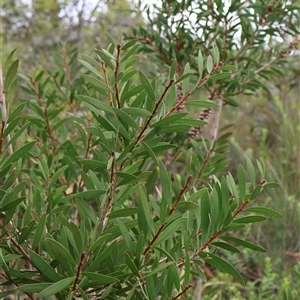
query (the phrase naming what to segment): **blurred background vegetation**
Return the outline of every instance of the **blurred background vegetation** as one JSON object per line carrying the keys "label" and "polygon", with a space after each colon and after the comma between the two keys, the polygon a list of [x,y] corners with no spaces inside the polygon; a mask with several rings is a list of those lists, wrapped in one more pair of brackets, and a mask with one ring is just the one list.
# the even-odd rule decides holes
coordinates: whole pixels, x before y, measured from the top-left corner
{"label": "blurred background vegetation", "polygon": [[[279,299],[283,299],[280,293],[288,285],[292,291],[300,282],[300,269],[299,265],[300,253],[300,189],[299,185],[300,163],[300,98],[300,75],[299,60],[291,59],[284,76],[274,76],[268,79],[269,93],[260,89],[255,96],[242,95],[240,99],[239,108],[229,107],[223,110],[222,125],[236,124],[233,128],[230,151],[228,155],[230,159],[229,170],[234,174],[238,165],[247,156],[254,160],[261,157],[265,160],[268,180],[279,182],[280,188],[269,190],[261,197],[259,205],[272,208],[280,212],[285,217],[281,219],[269,219],[251,226],[244,236],[267,249],[268,253],[259,255],[245,251],[229,258],[248,281],[247,287],[243,288],[233,283],[231,278],[221,274],[204,284],[203,291],[215,289],[216,300],[221,295],[225,299],[255,299],[259,295],[260,299],[269,299],[277,294]],[[105,48],[108,43],[105,33],[110,33],[117,41],[122,34],[131,35],[133,28],[146,27],[147,23],[137,1],[123,0],[72,0],[68,1],[52,0],[45,1],[35,0],[10,0],[1,2],[1,44],[0,53],[2,61],[12,49],[17,48],[16,56],[20,58],[19,72],[28,75],[38,74],[41,70],[55,70],[55,63],[62,63],[56,58],[60,56],[69,57],[70,53],[93,55],[95,48]],[[146,73],[150,64],[145,60],[145,54],[141,54],[139,64],[145,66]],[[17,97],[9,105],[14,106],[18,104]],[[152,74],[158,73],[158,69],[153,69]],[[23,97],[20,89],[18,97]]]}

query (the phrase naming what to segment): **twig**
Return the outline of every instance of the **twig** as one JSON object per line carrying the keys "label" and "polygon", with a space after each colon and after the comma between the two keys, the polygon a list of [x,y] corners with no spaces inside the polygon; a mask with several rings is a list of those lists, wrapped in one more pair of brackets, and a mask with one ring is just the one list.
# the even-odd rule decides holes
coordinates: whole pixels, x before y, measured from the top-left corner
{"label": "twig", "polygon": [[177,299],[182,295],[190,288],[193,286],[190,284],[189,285],[185,287],[183,291],[178,294],[173,298],[171,299],[173,300]]}
{"label": "twig", "polygon": [[[172,215],[181,199],[185,190],[186,190],[190,181],[192,177],[193,176],[188,176],[187,180],[184,186],[181,190],[177,198],[177,199],[173,205],[170,209],[168,216]],[[147,255],[147,254],[153,245],[154,243],[158,238],[160,234],[164,228],[166,224],[165,223],[161,224],[161,225],[156,233],[149,244],[145,249],[143,253],[144,256]]]}

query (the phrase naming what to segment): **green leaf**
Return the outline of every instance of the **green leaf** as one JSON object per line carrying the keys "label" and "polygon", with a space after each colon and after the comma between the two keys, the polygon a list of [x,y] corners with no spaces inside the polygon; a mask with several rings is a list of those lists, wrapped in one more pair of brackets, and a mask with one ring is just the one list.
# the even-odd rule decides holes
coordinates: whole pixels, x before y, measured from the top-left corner
{"label": "green leaf", "polygon": [[11,121],[18,117],[20,117],[20,115],[24,108],[26,104],[27,103],[23,103],[21,104],[17,107],[14,110],[10,115],[7,121],[8,124],[12,122]]}
{"label": "green leaf", "polygon": [[222,73],[214,74],[209,77],[209,80],[213,81],[214,80],[221,80],[227,78],[231,76],[231,73],[229,72],[224,72]]}
{"label": "green leaf", "polygon": [[162,196],[163,200],[161,201],[166,201],[171,208],[172,202],[171,184],[171,180],[170,175],[162,161],[159,161],[159,165],[160,177],[162,188]]}
{"label": "green leaf", "polygon": [[44,231],[45,230],[46,220],[47,215],[45,214],[43,214],[39,221],[38,226],[37,224],[36,230],[34,235],[34,239],[32,243],[32,249],[36,249],[40,241]]}
{"label": "green leaf", "polygon": [[256,198],[260,193],[262,189],[263,188],[259,185],[257,185],[251,195],[250,200],[252,200]]}
{"label": "green leaf", "polygon": [[18,290],[28,293],[38,293],[42,291],[53,284],[52,282],[50,283],[42,283],[42,282],[40,283],[26,284],[18,287]]}
{"label": "green leaf", "polygon": [[[14,134],[6,145],[7,147],[11,144],[14,144],[15,142],[23,133],[31,123],[29,122],[25,124],[20,128],[18,128],[18,129]],[[22,137],[19,139],[22,140]]]}
{"label": "green leaf", "polygon": [[113,108],[113,109],[115,113],[120,119],[123,122],[132,127],[132,128],[139,129],[139,127],[138,123],[134,120],[133,119],[126,111],[115,108]]}
{"label": "green leaf", "polygon": [[7,57],[4,65],[3,72],[5,74],[6,74],[8,69],[10,66],[11,60],[17,49],[18,48],[16,48],[12,50]]}
{"label": "green leaf", "polygon": [[127,251],[125,251],[125,260],[126,264],[132,272],[132,273],[138,277],[140,277],[139,271],[138,270],[135,264],[131,258]]}
{"label": "green leaf", "polygon": [[239,191],[242,203],[245,199],[246,191],[246,179],[244,170],[241,164],[240,166],[239,164],[238,169],[238,183]]}
{"label": "green leaf", "polygon": [[[190,76],[189,76],[184,79],[183,78],[182,85],[182,90],[184,96],[187,93],[190,79]],[[185,66],[184,71],[183,75],[188,74],[190,73],[190,64],[188,62]]]}
{"label": "green leaf", "polygon": [[200,206],[201,204],[201,225],[200,227],[202,231],[201,240],[201,245],[204,245],[205,243],[208,239],[210,235],[210,233],[211,217],[210,219],[211,213],[210,198],[208,193],[207,190],[201,199]]}
{"label": "green leaf", "polygon": [[264,184],[263,183],[263,188],[275,188],[279,187],[279,184],[275,182],[268,182]]}
{"label": "green leaf", "polygon": [[268,251],[263,248],[250,242],[239,239],[239,238],[227,236],[222,236],[221,238],[226,241],[231,241],[237,244],[250,249],[260,252],[266,252]]}
{"label": "green leaf", "polygon": [[149,272],[145,272],[145,276],[146,278],[148,277],[156,274],[169,266],[173,264],[173,261],[169,262],[165,262],[167,263],[158,264],[160,265],[153,270]]}
{"label": "green leaf", "polygon": [[243,217],[239,218],[237,218],[233,221],[236,223],[244,223],[242,224],[251,223],[260,222],[266,220],[266,217],[260,216],[252,215],[250,216]]}
{"label": "green leaf", "polygon": [[9,202],[5,203],[1,203],[0,207],[0,211],[7,211],[14,208],[15,210],[17,206],[17,205],[26,200],[26,196],[21,197],[16,199],[11,199]]}
{"label": "green leaf", "polygon": [[207,72],[210,73],[212,71],[213,67],[213,60],[211,55],[210,54],[207,58],[206,65]]}
{"label": "green leaf", "polygon": [[177,114],[170,115],[162,119],[151,125],[151,127],[163,127],[167,125],[168,124],[175,122],[175,121],[180,119],[187,115],[189,113],[175,113]]}
{"label": "green leaf", "polygon": [[251,161],[247,156],[246,159],[246,165],[248,174],[253,187],[257,186],[256,185],[256,178],[255,171],[253,165]]}
{"label": "green leaf", "polygon": [[11,154],[5,162],[3,166],[3,168],[8,165],[18,160],[26,155],[29,151],[35,144],[37,142],[33,141],[35,142],[31,142],[25,145],[16,151]]}
{"label": "green leaf", "polygon": [[131,47],[135,45],[137,42],[137,40],[135,39],[133,39],[131,40],[121,47],[121,50],[126,50]]}
{"label": "green leaf", "polygon": [[108,93],[113,93],[113,92],[106,84],[101,78],[101,80],[97,79],[94,77],[89,75],[83,74],[82,76],[89,82],[93,85],[93,88],[97,90],[100,93],[105,96],[107,96]]}
{"label": "green leaf", "polygon": [[88,103],[95,107],[96,108],[100,110],[104,111],[108,113],[112,113],[114,112],[112,108],[108,105],[103,102],[103,101],[87,96],[82,95],[78,95],[78,98],[82,100],[84,103]]}
{"label": "green leaf", "polygon": [[68,169],[69,166],[67,165],[65,166],[64,166],[57,170],[53,176],[51,178],[50,182],[48,186],[48,189],[50,189],[56,182],[62,173],[67,169]]}
{"label": "green leaf", "polygon": [[148,111],[144,109],[132,107],[128,107],[126,108],[122,108],[121,110],[125,111],[127,113],[132,115],[136,117],[147,117],[151,115],[152,114]]}
{"label": "green leaf", "polygon": [[183,201],[179,203],[176,208],[177,210],[183,212],[196,209],[199,206],[194,202],[187,201]]}
{"label": "green leaf", "polygon": [[111,43],[115,46],[116,46],[116,43],[114,39],[109,33],[105,33],[106,36]]}
{"label": "green leaf", "polygon": [[96,190],[91,190],[80,192],[75,195],[77,198],[84,199],[89,199],[97,197],[101,195],[105,194],[106,191],[105,190],[101,190],[95,189]]}
{"label": "green leaf", "polygon": [[186,221],[186,218],[181,218],[176,220],[167,226],[160,234],[156,241],[152,244],[153,247],[158,245],[166,240],[171,238],[176,233],[177,229],[183,225]]}
{"label": "green leaf", "polygon": [[159,162],[156,156],[152,150],[146,143],[142,142],[142,144],[144,148],[149,155],[153,160],[157,166],[159,166]]}
{"label": "green leaf", "polygon": [[171,65],[169,76],[169,79],[173,79],[176,71],[177,64],[176,60],[173,60],[172,64]]}
{"label": "green leaf", "polygon": [[6,93],[9,92],[9,88],[11,85],[16,76],[19,62],[19,60],[15,60],[11,65],[5,75],[4,86],[4,90]]}
{"label": "green leaf", "polygon": [[213,245],[226,250],[232,252],[236,253],[240,253],[240,250],[234,246],[230,244],[222,242],[213,242],[212,245]]}
{"label": "green leaf", "polygon": [[212,258],[205,261],[214,267],[218,268],[217,269],[229,274],[237,280],[240,284],[245,285],[245,284],[244,280],[239,272],[230,264],[224,260],[217,256],[210,253],[208,255]]}
{"label": "green leaf", "polygon": [[105,234],[101,235],[94,243],[92,243],[89,249],[89,253],[91,253],[95,250],[99,248],[110,238],[111,234]]}
{"label": "green leaf", "polygon": [[197,191],[191,196],[187,199],[187,200],[191,202],[195,202],[202,198],[203,195],[207,192],[207,188],[203,188]]}
{"label": "green leaf", "polygon": [[129,251],[134,255],[135,251],[135,246],[134,248],[133,242],[128,230],[124,224],[119,220],[117,220],[118,225],[120,229],[121,233],[122,236]]}
{"label": "green leaf", "polygon": [[70,277],[63,279],[53,284],[46,288],[37,295],[38,298],[47,297],[54,295],[59,292],[65,289],[70,286],[73,281],[74,281],[75,277]]}
{"label": "green leaf", "polygon": [[85,276],[94,281],[97,282],[98,285],[106,285],[118,282],[119,281],[118,279],[114,277],[101,274],[92,272],[82,272],[82,275]]}
{"label": "green leaf", "polygon": [[140,45],[141,44],[137,44],[135,45],[130,49],[129,50],[122,58],[121,56],[121,60],[122,64],[124,62],[131,57],[132,57],[133,54],[139,49]]}
{"label": "green leaf", "polygon": [[217,64],[218,64],[220,60],[220,55],[218,47],[215,45],[213,47],[213,59],[216,65]]}
{"label": "green leaf", "polygon": [[190,78],[190,76],[194,75],[194,73],[187,73],[185,74],[184,74],[177,79],[174,83],[175,84],[177,84],[181,82],[182,81],[186,80]]}
{"label": "green leaf", "polygon": [[223,66],[221,69],[221,70],[227,72],[225,71],[230,71],[238,69],[237,68],[237,67],[233,65],[225,65],[227,66]]}
{"label": "green leaf", "polygon": [[[91,64],[83,60],[79,59],[77,60],[89,70],[93,73],[98,77],[103,79],[103,77],[99,72],[98,70],[94,68]],[[100,64],[99,62],[99,66],[100,68]]]}
{"label": "green leaf", "polygon": [[32,250],[28,250],[29,254],[31,260],[34,265],[41,273],[44,277],[45,278],[51,281],[56,282],[61,280],[61,278],[59,274],[57,274],[55,270],[40,256],[33,251]]}
{"label": "green leaf", "polygon": [[201,100],[189,100],[191,101],[187,101],[186,100],[185,105],[190,106],[195,106],[201,108],[218,108],[219,106],[218,104],[211,101]]}
{"label": "green leaf", "polygon": [[271,217],[278,218],[283,218],[283,216],[281,214],[274,210],[270,208],[264,207],[250,207],[244,210],[246,210],[246,211],[258,213]]}
{"label": "green leaf", "polygon": [[198,70],[200,79],[202,78],[203,70],[203,57],[201,52],[199,49],[198,53],[198,57],[197,61],[198,65]]}
{"label": "green leaf", "polygon": [[265,167],[264,162],[261,157],[259,160],[256,160],[258,168],[260,173],[261,179],[262,181],[265,177]]}
{"label": "green leaf", "polygon": [[97,218],[95,212],[92,207],[85,202],[85,201],[78,199],[77,199],[76,203],[78,207],[79,213],[81,213],[81,217],[85,218],[87,217],[95,224],[97,222]]}
{"label": "green leaf", "polygon": [[147,194],[144,186],[139,186],[139,196],[140,194],[139,203],[139,207],[142,209],[143,213],[142,215],[138,215],[139,222],[145,223],[145,219],[146,221],[146,223],[152,232],[154,232],[154,228],[153,221],[150,210],[148,201],[147,200]]}
{"label": "green leaf", "polygon": [[154,91],[149,81],[146,76],[145,76],[143,72],[139,71],[139,73],[140,79],[148,95],[152,101],[156,101],[154,100],[156,99]]}
{"label": "green leaf", "polygon": [[111,219],[120,218],[128,217],[137,214],[137,208],[126,208],[122,209],[119,209],[109,214],[108,215],[107,217]]}
{"label": "green leaf", "polygon": [[67,261],[73,267],[77,266],[76,265],[76,263],[74,259],[71,255],[70,253],[62,244],[55,240],[48,238],[46,239],[45,240],[45,244],[49,245],[54,255],[53,259],[54,258],[58,259],[60,262],[63,261]]}
{"label": "green leaf", "polygon": [[110,67],[113,71],[114,69],[115,68],[113,63],[112,63],[111,59],[108,55],[108,53],[103,50],[96,50],[96,52],[101,58],[104,62],[105,62],[106,66]]}

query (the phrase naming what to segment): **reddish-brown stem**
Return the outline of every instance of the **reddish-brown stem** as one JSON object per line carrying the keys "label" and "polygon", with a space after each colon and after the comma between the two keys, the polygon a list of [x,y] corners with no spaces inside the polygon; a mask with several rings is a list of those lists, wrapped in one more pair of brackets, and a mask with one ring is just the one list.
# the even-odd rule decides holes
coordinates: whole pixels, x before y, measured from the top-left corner
{"label": "reddish-brown stem", "polygon": [[188,93],[179,100],[171,109],[166,115],[165,117],[170,115],[173,112],[181,105],[182,105],[185,100],[191,95],[191,92]]}
{"label": "reddish-brown stem", "polygon": [[164,62],[168,65],[171,65],[171,61],[167,58],[167,56],[162,53],[152,42],[149,38],[141,37],[132,37],[133,39],[137,39],[139,41],[143,42],[147,44],[152,48],[155,53],[159,55]]}
{"label": "reddish-brown stem", "polygon": [[[200,88],[209,78],[216,70],[220,69],[223,65],[224,64],[220,61],[217,65],[213,67],[213,68],[204,78],[200,79],[196,87],[196,88]],[[166,115],[167,116],[169,115],[176,110],[179,106],[183,104],[186,100],[192,93],[193,92],[189,92],[180,99],[171,109]]]}
{"label": "reddish-brown stem", "polygon": [[[179,194],[177,199],[173,205],[170,209],[168,216],[170,216],[175,210],[182,197],[184,192],[187,188],[190,181],[192,177],[193,176],[188,176],[187,180],[184,186],[181,190]],[[145,249],[143,253],[143,255],[146,255],[149,251],[153,245],[154,243],[157,239],[164,228],[165,227],[165,223],[162,223],[157,232],[154,236],[149,244]]]}
{"label": "reddish-brown stem", "polygon": [[114,74],[115,76],[115,93],[117,104],[118,109],[122,108],[121,107],[121,105],[119,95],[119,90],[117,80],[119,64],[120,54],[121,45],[119,43],[117,46],[117,50],[116,65]]}
{"label": "reddish-brown stem", "polygon": [[202,164],[201,168],[196,178],[195,179],[195,185],[196,185],[200,178],[203,173],[204,169],[208,162],[214,152],[214,149],[213,148],[208,151],[204,161]]}
{"label": "reddish-brown stem", "polygon": [[79,264],[77,268],[76,276],[72,286],[71,291],[75,292],[77,287],[77,283],[78,283],[81,271],[82,265],[83,267],[83,262],[85,258],[85,253],[81,253],[80,263]]}
{"label": "reddish-brown stem", "polygon": [[177,199],[171,208],[168,215],[169,216],[174,212],[183,195],[183,194],[187,188],[192,177],[193,176],[189,175],[186,182],[184,187],[181,189]]}
{"label": "reddish-brown stem", "polygon": [[219,229],[204,245],[195,253],[192,255],[192,259],[196,257],[198,255],[210,245],[213,240],[217,238],[222,231],[222,229]]}
{"label": "reddish-brown stem", "polygon": [[185,287],[183,291],[178,294],[173,298],[171,299],[173,300],[177,299],[182,295],[190,288],[193,286],[190,284],[189,285]]}
{"label": "reddish-brown stem", "polygon": [[115,154],[113,151],[111,154],[112,159],[113,157],[111,169],[110,184],[110,189],[107,201],[103,209],[100,219],[99,220],[98,227],[99,229],[101,225],[103,225],[105,219],[110,210],[112,201],[114,196],[115,190],[118,182],[118,178],[119,177],[115,176]]}
{"label": "reddish-brown stem", "polygon": [[138,143],[142,140],[144,132],[145,132],[149,125],[151,121],[155,115],[159,106],[164,98],[167,92],[172,85],[174,81],[172,78],[167,86],[166,86],[164,91],[160,98],[156,103],[151,115],[148,119],[145,125],[138,136],[135,143],[132,148],[130,152],[131,152]]}
{"label": "reddish-brown stem", "polygon": [[44,112],[46,124],[47,129],[49,136],[53,143],[54,142],[59,142],[57,138],[56,139],[51,128],[49,120],[47,108],[46,110],[45,108]]}
{"label": "reddish-brown stem", "polygon": [[232,220],[234,220],[234,219],[240,212],[244,210],[245,206],[250,202],[250,199],[247,200],[240,205],[240,206],[235,212],[232,217]]}
{"label": "reddish-brown stem", "polygon": [[143,253],[144,256],[148,253],[152,246],[159,236],[165,226],[165,223],[163,223],[159,228],[157,232],[154,236],[149,244],[145,249]]}
{"label": "reddish-brown stem", "polygon": [[62,95],[64,99],[66,102],[67,103],[69,102],[67,97],[61,88],[60,84],[57,82],[56,77],[57,76],[52,75],[52,77],[56,86]]}

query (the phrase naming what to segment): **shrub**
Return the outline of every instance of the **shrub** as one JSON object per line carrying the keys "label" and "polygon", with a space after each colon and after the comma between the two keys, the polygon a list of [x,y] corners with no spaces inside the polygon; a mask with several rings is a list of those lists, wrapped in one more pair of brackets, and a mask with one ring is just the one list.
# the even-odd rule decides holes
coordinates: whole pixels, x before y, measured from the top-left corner
{"label": "shrub", "polygon": [[[274,187],[278,184],[266,180],[263,159],[255,160],[256,169],[249,158],[239,167],[236,176],[224,172],[227,165],[226,154],[230,134],[225,127],[220,131],[219,124],[223,103],[235,105],[235,101],[227,97],[212,98],[225,92],[229,94],[241,88],[238,81],[245,73],[232,60],[221,61],[220,46],[210,45],[211,55],[198,51],[183,68],[173,59],[164,73],[153,78],[135,68],[135,59],[140,46],[136,39],[118,43],[108,34],[110,44],[107,49],[96,50],[97,59],[83,54],[78,63],[76,50],[55,55],[57,66],[47,72],[42,71],[32,76],[20,75],[27,85],[21,88],[27,94],[26,99],[20,99],[21,104],[8,113],[4,98],[1,99],[2,121],[0,133],[0,176],[2,180],[0,192],[1,244],[2,286],[8,287],[0,296],[15,295],[23,292],[31,299],[72,299],[78,297],[86,299],[186,299],[185,293],[193,286],[195,277],[205,281],[214,274],[210,266],[229,274],[239,283],[244,284],[244,280],[238,271],[222,257],[222,251],[239,252],[238,246],[261,252],[266,251],[260,246],[236,237],[235,232],[252,223],[262,221],[268,217],[282,217],[279,213],[267,207],[249,206],[266,188]],[[13,60],[13,51],[4,64],[4,97],[11,102],[15,95],[18,60]],[[202,127],[207,124],[206,118],[194,119],[193,113],[183,112],[183,104],[205,110],[216,109],[216,117],[209,137],[199,137]],[[194,97],[203,86],[211,93],[209,100],[198,100]],[[252,78],[243,88],[254,90],[259,87]]]}

